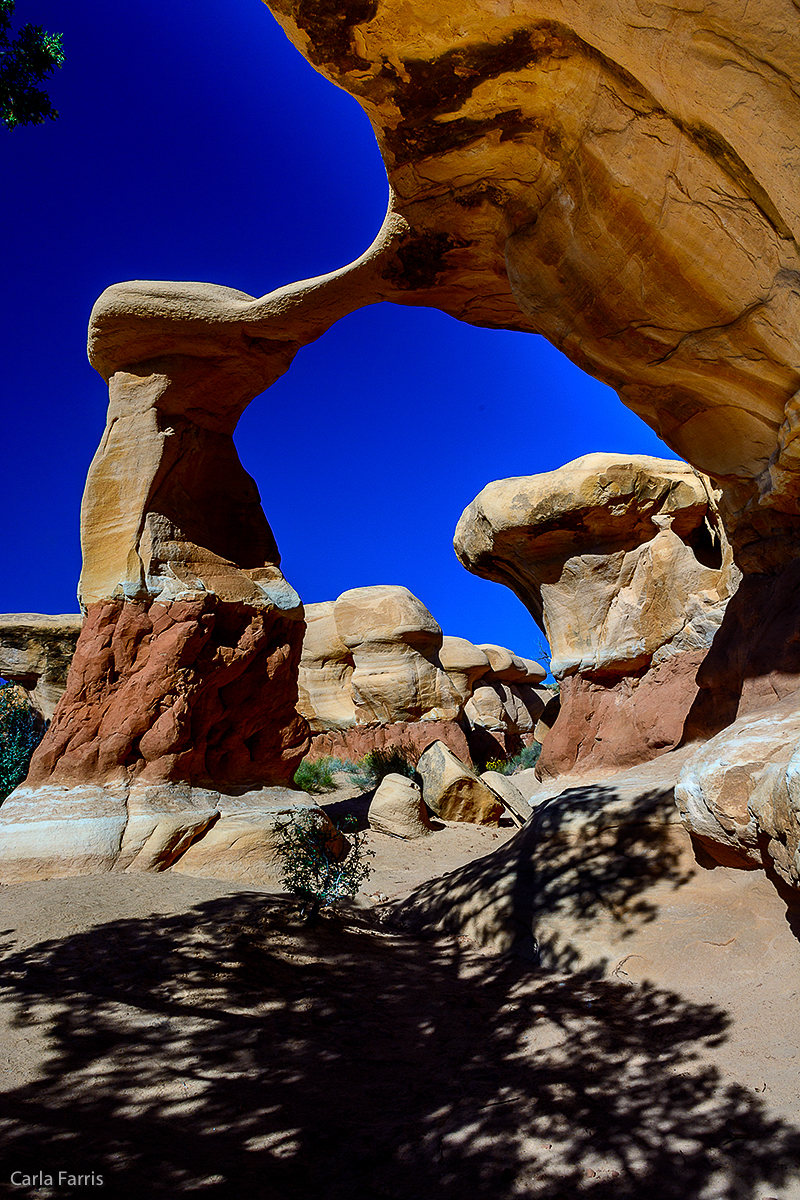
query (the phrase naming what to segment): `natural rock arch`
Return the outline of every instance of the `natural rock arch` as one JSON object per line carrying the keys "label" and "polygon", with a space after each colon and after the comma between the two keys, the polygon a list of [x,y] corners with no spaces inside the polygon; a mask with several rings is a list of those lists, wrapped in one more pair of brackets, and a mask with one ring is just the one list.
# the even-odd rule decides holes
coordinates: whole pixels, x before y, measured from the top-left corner
{"label": "natural rock arch", "polygon": [[[780,575],[797,555],[800,454],[795,450],[800,382],[800,196],[798,192],[798,43],[787,34],[797,17],[789,0],[769,4],[727,0],[708,11],[589,9],[573,0],[546,6],[526,0],[501,13],[489,4],[382,0],[328,7],[277,0],[271,6],[292,40],[324,75],[359,99],[375,128],[391,186],[390,210],[376,242],[356,264],[255,300],[229,289],[195,284],[124,284],[105,292],[92,314],[89,355],[110,384],[109,422],[87,483],[83,520],[85,628],[70,687],[33,765],[30,783],[70,787],[84,779],[126,787],[131,781],[224,788],[288,780],[305,743],[292,692],[302,627],[299,603],[280,573],[277,552],[254,488],[238,462],[230,436],[245,405],[286,370],[297,351],[349,311],[382,300],[434,306],[473,324],[543,333],[579,365],[606,382],[683,457],[719,482],[727,532],[757,608],[763,575]],[[275,681],[271,699],[243,733],[229,714],[267,678]],[[113,698],[134,679],[143,684],[148,720],[127,719]],[[212,687],[186,677],[187,654],[206,634]],[[16,820],[13,802],[3,810],[0,837]],[[742,614],[731,604],[733,637]],[[226,487],[209,485],[223,471]]]}

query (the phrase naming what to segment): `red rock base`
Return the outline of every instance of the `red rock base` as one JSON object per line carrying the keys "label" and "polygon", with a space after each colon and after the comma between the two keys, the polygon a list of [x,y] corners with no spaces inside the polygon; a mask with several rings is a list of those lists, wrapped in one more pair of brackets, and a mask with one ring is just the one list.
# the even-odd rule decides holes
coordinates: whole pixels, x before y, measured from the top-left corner
{"label": "red rock base", "polygon": [[96,784],[114,780],[152,782],[178,781],[221,790],[290,783],[308,745],[307,723],[296,711],[298,666],[305,624],[278,611],[225,602],[210,594],[198,600],[166,602],[101,601],[90,607],[77,645],[66,688],[47,733],[32,759],[27,783]]}
{"label": "red rock base", "polygon": [[454,721],[419,721],[372,726],[357,726],[349,729],[323,732],[312,735],[311,746],[307,756],[309,761],[315,761],[328,756],[340,758],[347,761],[359,761],[372,750],[399,747],[406,751],[410,759],[416,762],[424,750],[435,741],[440,740],[466,765],[471,766],[472,762],[466,736],[460,725]]}
{"label": "red rock base", "polygon": [[685,719],[698,693],[696,677],[707,650],[677,655],[655,668],[648,669],[637,676],[619,676],[592,674],[575,675],[560,681],[560,714],[544,742],[536,771],[539,778],[550,778],[576,770],[623,769],[651,760],[679,745],[683,739]]}

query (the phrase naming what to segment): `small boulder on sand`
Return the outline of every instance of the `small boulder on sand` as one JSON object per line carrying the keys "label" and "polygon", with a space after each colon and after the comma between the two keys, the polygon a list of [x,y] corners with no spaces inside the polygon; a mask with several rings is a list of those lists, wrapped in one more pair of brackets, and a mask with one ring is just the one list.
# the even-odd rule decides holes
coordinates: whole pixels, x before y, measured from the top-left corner
{"label": "small boulder on sand", "polygon": [[423,798],[428,808],[444,821],[457,821],[487,825],[497,825],[503,810],[503,805],[494,792],[472,771],[468,768],[440,741],[435,741],[422,755],[417,764],[417,772],[423,782]]}
{"label": "small boulder on sand", "polygon": [[509,777],[497,771],[490,770],[483,773],[480,777],[485,784],[501,799],[507,809],[520,824],[524,824],[532,812],[531,806],[520,791]]}
{"label": "small boulder on sand", "polygon": [[419,785],[407,777],[397,774],[387,774],[381,782],[370,805],[368,814],[370,826],[374,831],[409,840],[425,836],[432,830]]}

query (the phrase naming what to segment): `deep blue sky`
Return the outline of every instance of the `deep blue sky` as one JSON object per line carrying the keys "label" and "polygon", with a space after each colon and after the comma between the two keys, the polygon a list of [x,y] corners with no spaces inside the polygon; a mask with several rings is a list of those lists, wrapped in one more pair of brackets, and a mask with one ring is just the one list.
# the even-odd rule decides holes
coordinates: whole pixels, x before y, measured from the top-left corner
{"label": "deep blue sky", "polygon": [[[0,131],[5,178],[2,190],[4,269],[2,336],[4,545],[0,611],[76,612],[75,590],[80,567],[78,525],[83,479],[105,424],[106,387],[85,361],[86,325],[93,301],[109,283],[136,278],[212,281],[259,295],[287,282],[335,269],[361,254],[380,226],[387,201],[385,174],[369,124],[355,101],[318,76],[291,45],[260,0],[133,0],[121,6],[102,0],[18,0],[15,19],[64,33],[66,63],[48,89],[61,118],[44,126]],[[539,337],[474,329],[433,310],[383,305],[355,313],[298,355],[289,373],[253,404],[240,422],[237,443],[242,461],[256,479],[283,557],[283,571],[306,602],[333,598],[349,587],[378,583],[403,583],[424,601],[446,632],[503,645],[536,658],[541,635],[524,608],[506,588],[469,576],[452,552],[452,532],[464,508],[489,480],[546,471],[594,450],[673,455],[607,388],[584,375]]]}

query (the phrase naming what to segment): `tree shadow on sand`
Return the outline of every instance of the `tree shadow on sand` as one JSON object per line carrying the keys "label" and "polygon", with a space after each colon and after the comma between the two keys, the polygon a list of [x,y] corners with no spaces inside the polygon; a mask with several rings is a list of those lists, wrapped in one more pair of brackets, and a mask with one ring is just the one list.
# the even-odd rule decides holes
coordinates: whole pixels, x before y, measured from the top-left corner
{"label": "tree shadow on sand", "polygon": [[[6,1089],[0,1108],[5,1193],[35,1194],[9,1184],[11,1172],[95,1171],[105,1176],[104,1194],[116,1197],[190,1194],[271,1200],[429,1200],[464,1196],[673,1200],[758,1200],[790,1178],[800,1155],[799,1133],[769,1114],[760,1097],[723,1079],[703,1056],[726,1039],[727,1015],[664,990],[534,970],[520,958],[487,958],[452,941],[415,938],[383,927],[372,913],[358,913],[309,927],[298,924],[288,900],[244,893],[204,903],[181,915],[117,921],[3,957],[3,999],[13,1007],[16,1028],[45,1046],[37,1079]],[[63,1187],[35,1195],[87,1195],[87,1189]]]}
{"label": "tree shadow on sand", "polygon": [[613,930],[615,940],[627,938],[658,916],[660,898],[686,884],[697,870],[687,837],[678,823],[672,788],[653,789],[622,797],[612,785],[574,786],[538,806],[524,828],[500,849],[414,891],[395,911],[398,926],[419,931],[436,929],[456,935],[466,933],[475,943],[499,950],[513,950],[538,965],[561,970],[577,970],[599,978],[608,969],[609,957],[597,954],[590,961],[584,944],[602,921]]}

